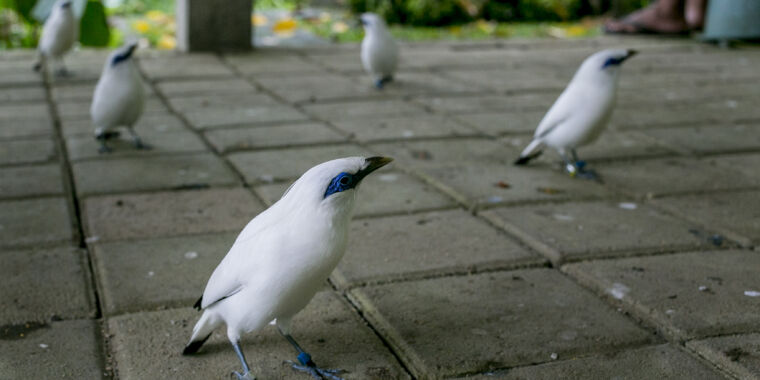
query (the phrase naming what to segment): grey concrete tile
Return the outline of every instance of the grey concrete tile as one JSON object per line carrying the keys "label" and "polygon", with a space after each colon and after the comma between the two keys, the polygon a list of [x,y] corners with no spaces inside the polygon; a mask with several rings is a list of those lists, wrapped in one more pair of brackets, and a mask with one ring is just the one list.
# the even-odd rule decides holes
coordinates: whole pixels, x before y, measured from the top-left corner
{"label": "grey concrete tile", "polygon": [[469,114],[454,114],[452,117],[485,133],[490,135],[497,136],[505,134],[524,133],[532,135],[546,112],[545,110],[534,110],[536,111],[512,112],[492,112]]}
{"label": "grey concrete tile", "polygon": [[6,139],[45,136],[51,136],[53,133],[53,125],[52,121],[47,114],[41,114],[26,118],[4,118],[0,117],[0,125],[4,126],[0,130],[0,138]]}
{"label": "grey concrete tile", "polygon": [[335,121],[351,119],[356,119],[405,115],[424,115],[425,113],[422,108],[404,100],[390,100],[356,101],[355,102],[333,103],[309,105],[304,106],[305,111],[321,119]]}
{"label": "grey concrete tile", "polygon": [[544,260],[535,255],[483,221],[462,210],[450,210],[419,214],[357,220],[352,221],[346,254],[331,277],[341,287],[351,287],[364,284],[448,273],[467,273],[477,270],[514,267],[541,264]]}
{"label": "grey concrete tile", "polygon": [[[96,379],[107,378],[104,374],[102,349],[99,341],[98,332],[99,328],[95,321],[87,320],[54,322],[48,325],[29,324],[11,328],[0,328],[3,343],[0,347],[0,355],[3,359],[3,363],[0,367],[0,377],[8,379],[20,379],[32,376],[53,379]],[[9,337],[5,334],[15,334]]]}
{"label": "grey concrete tile", "polygon": [[0,198],[25,197],[39,195],[53,195],[63,193],[63,181],[61,177],[61,167],[57,162],[52,164],[7,167],[0,167]]}
{"label": "grey concrete tile", "polygon": [[638,197],[650,197],[689,192],[710,191],[743,188],[756,186],[757,182],[729,168],[719,167],[708,160],[681,158],[664,158],[612,163],[603,163],[595,164],[593,168],[598,172],[605,184],[610,185],[622,192]]}
{"label": "grey concrete tile", "polygon": [[4,103],[0,105],[0,120],[34,118],[47,115],[49,111],[49,107],[47,103],[43,101],[44,102],[18,103]]}
{"label": "grey concrete tile", "polygon": [[[309,56],[310,60],[316,61],[330,69],[339,71],[345,73],[354,73],[365,72],[360,59],[360,50],[356,47],[350,51],[334,52],[331,54],[313,54]],[[402,61],[406,52],[401,53]]]}
{"label": "grey concrete tile", "polygon": [[28,138],[30,139],[16,140],[0,141],[0,165],[10,165],[19,164],[38,163],[50,161],[57,157],[57,150],[53,140],[50,138]]}
{"label": "grey concrete tile", "polygon": [[114,195],[88,198],[84,202],[83,218],[88,236],[103,241],[197,234],[241,230],[243,226],[264,209],[250,193],[241,188],[163,192],[128,195]]}
{"label": "grey concrete tile", "polygon": [[[36,73],[31,70],[31,65],[25,70],[21,70],[9,68],[0,68],[0,86],[20,86],[33,85],[42,86],[42,79],[40,74]],[[29,62],[33,62],[31,59]]]}
{"label": "grey concrete tile", "polygon": [[214,269],[226,254],[237,236],[237,232],[208,235],[200,235],[121,242],[96,242],[91,245],[101,292],[104,312],[110,315],[192,305],[204,291],[205,285]]}
{"label": "grey concrete tile", "polygon": [[46,98],[44,87],[38,87],[16,87],[0,89],[0,103],[7,104],[11,102],[45,102]]}
{"label": "grey concrete tile", "polygon": [[[57,102],[57,108],[60,119],[64,122],[71,120],[90,120],[91,116],[90,109],[92,104],[91,99],[80,101],[63,102],[61,101]],[[147,97],[143,110],[143,115],[147,115],[164,114],[168,112],[168,109],[160,99],[153,97]]]}
{"label": "grey concrete tile", "polygon": [[[128,380],[133,379],[180,377],[184,379],[204,379],[229,378],[231,371],[240,371],[240,365],[223,329],[219,329],[195,356],[182,356],[181,351],[191,335],[193,325],[201,314],[188,308],[156,312],[131,314],[109,319],[109,330],[113,337],[111,341],[116,361],[116,369],[120,379]],[[330,292],[320,292],[304,310],[294,318],[292,334],[306,350],[310,352],[314,361],[323,368],[341,368],[347,370],[341,377],[348,379],[404,379],[408,377],[382,343],[341,298]],[[294,351],[288,342],[271,326],[267,326],[260,331],[244,335],[241,346],[255,376],[270,379],[303,379],[306,375],[295,372],[283,361],[296,359]]]}
{"label": "grey concrete tile", "polygon": [[671,211],[684,217],[715,229],[724,234],[747,245],[757,244],[760,240],[760,191],[743,191],[676,197],[670,197],[655,201],[655,203]]}
{"label": "grey concrete tile", "polygon": [[84,196],[107,193],[114,193],[191,188],[197,188],[232,185],[237,184],[238,180],[235,175],[222,160],[210,153],[173,155],[150,157],[118,158],[76,162],[72,166],[78,194]]}
{"label": "grey concrete tile", "polygon": [[247,183],[256,183],[293,180],[299,177],[307,170],[320,163],[339,158],[354,156],[373,156],[367,150],[358,146],[346,144],[314,147],[308,147],[248,152],[232,153],[228,157],[233,164],[244,176]]}
{"label": "grey concrete tile", "polygon": [[676,128],[650,129],[640,131],[657,140],[677,147],[688,152],[696,154],[724,153],[729,152],[740,152],[750,150],[760,150],[760,123],[756,124],[749,124]]}
{"label": "grey concrete tile", "polygon": [[149,130],[144,133],[137,132],[143,142],[151,147],[148,149],[135,149],[134,141],[130,133],[126,130],[121,130],[119,138],[109,139],[107,144],[113,150],[106,154],[100,152],[100,141],[96,140],[92,134],[73,135],[66,138],[68,156],[71,161],[77,161],[87,159],[101,159],[117,157],[143,157],[174,153],[203,152],[209,150],[202,140],[194,133],[188,130],[183,130],[167,132],[156,132]]}
{"label": "grey concrete tile", "polygon": [[[653,157],[669,155],[674,155],[676,152],[660,145],[655,142],[631,132],[622,132],[607,130],[601,134],[598,140],[587,146],[582,147],[577,150],[580,159],[589,161],[591,166],[594,160],[637,158]],[[558,154],[554,154],[555,161],[562,161]]]}
{"label": "grey concrete tile", "polygon": [[140,57],[139,63],[147,76],[153,79],[166,79],[190,77],[231,76],[232,73],[215,55],[206,53],[193,53],[189,54],[185,53],[173,52],[172,55],[154,56],[150,56],[146,54]]}
{"label": "grey concrete tile", "polygon": [[742,176],[750,178],[753,183],[760,183],[760,173],[757,169],[760,165],[760,153],[751,154],[747,154],[738,154],[715,156],[709,157],[706,161],[721,167],[725,167],[733,171],[740,172]]}
{"label": "grey concrete tile", "polygon": [[223,153],[240,150],[246,150],[262,148],[278,148],[329,143],[337,143],[346,141],[346,138],[321,123],[309,123],[288,124],[273,126],[264,126],[248,128],[214,129],[206,131],[205,134],[216,150]]}
{"label": "grey concrete tile", "polygon": [[[52,243],[70,241],[73,237],[73,231],[68,212],[66,200],[62,197],[6,201],[0,202],[0,246],[19,246],[42,245]],[[44,214],[44,218],[39,217]]]}
{"label": "grey concrete tile", "polygon": [[624,380],[649,379],[675,380],[680,379],[724,379],[724,376],[680,350],[668,344],[651,346],[598,356],[562,358],[557,362],[493,372],[489,374],[463,377],[467,379],[510,379],[514,380],[541,379],[600,379],[604,378]]}
{"label": "grey concrete tile", "polygon": [[478,69],[455,69],[443,71],[443,75],[451,77],[462,82],[469,82],[496,91],[548,90],[561,91],[567,84],[570,81],[571,77],[558,72],[543,70],[531,70],[530,68],[508,69],[502,69],[480,68]]}
{"label": "grey concrete tile", "polygon": [[241,78],[218,78],[214,79],[203,79],[161,82],[156,85],[160,92],[169,98],[196,97],[201,95],[214,96],[253,94],[257,92],[256,88],[245,80]]}
{"label": "grey concrete tile", "polygon": [[347,120],[334,122],[338,128],[350,134],[360,142],[370,142],[386,140],[399,140],[421,138],[449,137],[470,136],[477,134],[474,130],[445,117],[434,115],[419,115],[421,116],[397,117],[391,117],[379,119],[360,120]]}
{"label": "grey concrete tile", "polygon": [[319,85],[299,87],[290,87],[276,88],[272,90],[275,94],[291,103],[301,103],[305,104],[323,101],[342,100],[350,100],[358,98],[366,98],[370,96],[379,96],[379,94],[368,94],[355,83],[348,81],[341,81],[337,83],[326,83],[323,85]]}
{"label": "grey concrete tile", "polygon": [[[406,282],[355,289],[350,292],[370,322],[386,339],[417,378],[437,378],[490,371],[495,369],[550,361],[550,354],[555,353],[560,357],[569,357],[606,352],[620,348],[652,341],[654,337],[557,272],[549,269],[533,269]],[[491,297],[477,296],[486,294],[499,295]],[[463,314],[456,310],[467,310]]]}
{"label": "grey concrete tile", "polygon": [[[61,85],[52,87],[51,90],[53,98],[58,102],[80,102],[91,101],[93,97],[96,84],[95,82],[86,82],[84,83],[74,83],[67,85]],[[143,88],[146,96],[149,98],[155,97],[155,94],[151,86],[146,83],[145,82]]]}
{"label": "grey concrete tile", "polygon": [[701,103],[697,106],[692,104],[670,105],[653,105],[645,109],[634,107],[629,108],[623,107],[618,107],[613,114],[610,122],[614,127],[624,129],[628,128],[639,129],[678,125],[721,125],[740,124],[747,120],[755,120],[760,119],[760,110],[756,105],[756,101],[751,99],[726,100]]}
{"label": "grey concrete tile", "polygon": [[[362,181],[355,210],[355,217],[375,216],[402,213],[408,213],[454,207],[455,203],[452,199],[437,191],[431,186],[425,184],[411,176],[401,172],[383,171],[369,176]],[[255,187],[257,192],[269,205],[279,200],[289,186],[290,182],[274,183]]]}
{"label": "grey concrete tile", "polygon": [[567,265],[562,269],[607,297],[621,302],[625,308],[654,324],[666,334],[677,339],[690,339],[711,336],[755,331],[760,319],[760,303],[747,292],[760,291],[760,279],[754,270],[760,266],[760,255],[751,251],[724,250],[720,251],[690,253],[589,262]]}
{"label": "grey concrete tile", "polygon": [[423,104],[439,112],[455,115],[469,113],[499,112],[512,111],[541,111],[546,112],[556,99],[559,93],[522,93],[510,96],[498,95],[468,96],[434,97],[423,97],[415,99],[416,102]]}
{"label": "grey concrete tile", "polygon": [[[406,95],[429,94],[439,95],[449,93],[474,93],[483,91],[484,87],[480,83],[472,81],[464,81],[452,80],[436,73],[426,72],[402,72],[395,75],[393,81],[385,85],[381,93],[391,95]],[[357,77],[356,79],[362,91],[368,94],[379,94],[374,87],[374,79],[365,74]]]}
{"label": "grey concrete tile", "polygon": [[302,58],[297,54],[278,52],[262,48],[258,48],[257,54],[226,54],[224,58],[241,72],[245,74],[265,74],[285,76],[281,74],[324,73],[325,75],[326,71],[317,65]]}
{"label": "grey concrete tile", "polygon": [[[177,132],[186,130],[180,119],[168,113],[156,115],[143,115],[137,122],[134,127],[137,134],[152,133]],[[62,131],[65,136],[82,135],[93,137],[94,133],[95,127],[90,120],[68,120],[62,122]],[[121,133],[129,133],[125,128],[118,128]]]}
{"label": "grey concrete tile", "polygon": [[67,247],[58,248],[42,248],[31,250],[7,251],[1,253],[3,264],[0,268],[0,275],[3,279],[3,285],[0,289],[0,325],[15,324],[33,321],[44,322],[54,318],[61,319],[95,317],[94,293],[90,286],[89,271],[86,254],[83,250]]}
{"label": "grey concrete tile", "polygon": [[255,93],[241,92],[240,93],[220,94],[216,93],[202,94],[178,97],[169,97],[168,101],[172,107],[180,112],[184,112],[196,110],[226,108],[240,108],[241,106],[262,105],[274,105],[279,103],[276,99],[269,95],[262,93]]}
{"label": "grey concrete tile", "polygon": [[185,112],[184,115],[187,119],[195,128],[202,129],[206,129],[225,126],[265,124],[290,122],[308,120],[307,116],[295,108],[290,106],[280,105],[270,105],[268,106],[255,106],[225,109],[201,110],[196,110]]}
{"label": "grey concrete tile", "polygon": [[744,334],[710,338],[702,340],[692,341],[686,342],[686,346],[696,351],[702,356],[731,373],[739,379],[756,379],[760,378],[760,334],[756,333]]}
{"label": "grey concrete tile", "polygon": [[647,253],[716,247],[723,244],[707,238],[713,234],[702,231],[699,227],[663,214],[645,205],[629,202],[596,201],[506,208],[497,208],[487,211],[503,222],[509,231],[518,231],[518,236],[526,236],[531,241],[547,247],[546,252],[552,260],[576,260],[594,257],[608,257]]}

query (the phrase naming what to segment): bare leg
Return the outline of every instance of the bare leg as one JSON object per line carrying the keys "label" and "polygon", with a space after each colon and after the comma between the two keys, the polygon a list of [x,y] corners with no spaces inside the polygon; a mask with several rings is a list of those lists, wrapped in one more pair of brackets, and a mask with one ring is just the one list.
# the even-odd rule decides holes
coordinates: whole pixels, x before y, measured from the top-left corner
{"label": "bare leg", "polygon": [[685,13],[685,17],[686,22],[691,29],[695,30],[699,30],[703,28],[706,9],[706,0],[686,0]]}
{"label": "bare leg", "polygon": [[344,380],[337,375],[343,372],[343,370],[337,369],[324,369],[317,367],[315,363],[312,360],[310,355],[304,351],[291,335],[283,332],[281,329],[278,329],[280,332],[296,350],[298,354],[297,358],[300,364],[300,365],[290,362],[293,368],[299,371],[308,373],[316,380],[328,379],[331,380]]}
{"label": "bare leg", "polygon": [[142,142],[141,138],[137,135],[132,126],[129,126],[128,129],[133,139],[134,144],[136,149],[141,149],[148,150],[152,147]]}
{"label": "bare leg", "polygon": [[243,368],[243,375],[237,372],[233,372],[236,376],[238,380],[255,380],[255,377],[251,374],[249,366],[245,358],[241,349],[240,350],[239,342],[233,342],[233,346]]}
{"label": "bare leg", "polygon": [[605,23],[604,30],[608,33],[622,33],[626,34],[645,33],[672,34],[680,34],[688,32],[691,29],[684,15],[684,1],[694,1],[692,0],[659,0],[642,9],[637,11],[621,19],[615,20],[611,20]]}

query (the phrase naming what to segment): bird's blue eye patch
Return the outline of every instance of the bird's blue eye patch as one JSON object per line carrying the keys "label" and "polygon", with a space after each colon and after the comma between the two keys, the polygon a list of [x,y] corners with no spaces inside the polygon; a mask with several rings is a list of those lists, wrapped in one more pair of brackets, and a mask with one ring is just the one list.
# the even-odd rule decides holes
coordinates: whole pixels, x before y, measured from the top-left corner
{"label": "bird's blue eye patch", "polygon": [[112,62],[112,66],[114,66],[121,62],[122,62],[128,59],[131,55],[131,51],[128,51],[121,54],[114,56]]}
{"label": "bird's blue eye patch", "polygon": [[342,172],[332,179],[324,194],[324,199],[333,194],[354,188],[357,183],[353,175],[345,172]]}
{"label": "bird's blue eye patch", "polygon": [[625,62],[626,57],[622,57],[618,58],[614,57],[611,57],[606,60],[602,67],[603,69],[609,66],[618,65],[620,65],[624,60]]}

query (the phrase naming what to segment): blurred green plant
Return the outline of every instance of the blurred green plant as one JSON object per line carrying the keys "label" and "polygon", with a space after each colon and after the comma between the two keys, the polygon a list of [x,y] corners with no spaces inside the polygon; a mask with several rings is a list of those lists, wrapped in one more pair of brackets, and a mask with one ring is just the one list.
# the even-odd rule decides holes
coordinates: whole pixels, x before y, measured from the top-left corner
{"label": "blurred green plant", "polygon": [[[0,48],[30,48],[36,46],[41,28],[41,22],[37,19],[47,17],[56,0],[39,1],[35,0],[0,0]],[[111,40],[105,9],[99,0],[81,0],[75,6],[83,8],[80,23],[80,43],[85,46],[107,46]]]}

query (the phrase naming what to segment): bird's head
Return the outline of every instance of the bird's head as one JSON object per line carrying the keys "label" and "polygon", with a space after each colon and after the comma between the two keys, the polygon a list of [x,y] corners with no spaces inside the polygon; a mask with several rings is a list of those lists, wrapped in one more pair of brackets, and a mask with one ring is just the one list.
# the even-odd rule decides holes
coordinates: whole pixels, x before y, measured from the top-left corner
{"label": "bird's head", "polygon": [[374,13],[363,13],[359,19],[362,25],[366,32],[385,30],[386,28],[386,24],[384,20],[378,15]]}
{"label": "bird's head", "polygon": [[300,208],[305,204],[313,204],[320,208],[338,212],[350,212],[353,208],[357,188],[366,176],[391,162],[393,158],[383,157],[350,157],[332,160],[318,165],[310,169],[305,173],[286,191],[281,200],[289,204],[298,204]]}
{"label": "bird's head", "polygon": [[112,68],[130,59],[137,48],[137,42],[131,43],[120,48],[113,52],[110,57],[109,61]]}
{"label": "bird's head", "polygon": [[69,0],[63,0],[65,1],[61,1],[59,5],[61,9],[70,9],[72,4],[73,3]]}
{"label": "bird's head", "polygon": [[637,53],[635,50],[625,49],[606,49],[593,54],[586,59],[578,70],[576,76],[589,80],[602,81],[602,83],[607,82],[611,79],[615,80],[608,83],[616,83],[616,79],[620,68],[625,61]]}

